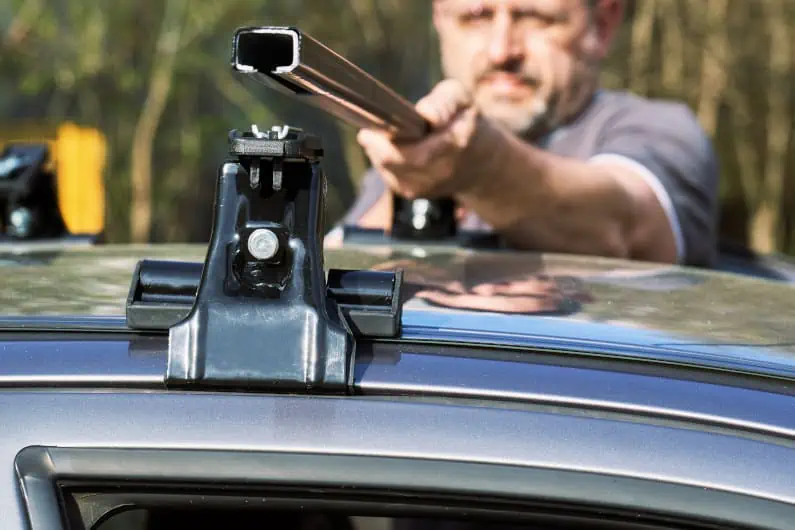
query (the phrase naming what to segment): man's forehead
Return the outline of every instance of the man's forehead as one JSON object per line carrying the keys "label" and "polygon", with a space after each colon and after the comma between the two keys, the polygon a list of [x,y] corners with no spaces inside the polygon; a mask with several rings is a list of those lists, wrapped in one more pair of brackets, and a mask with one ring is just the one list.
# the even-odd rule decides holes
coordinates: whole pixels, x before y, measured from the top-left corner
{"label": "man's forehead", "polygon": [[581,7],[585,0],[435,0],[436,3],[447,5],[454,7],[502,7],[525,8],[536,8],[540,10],[560,10]]}

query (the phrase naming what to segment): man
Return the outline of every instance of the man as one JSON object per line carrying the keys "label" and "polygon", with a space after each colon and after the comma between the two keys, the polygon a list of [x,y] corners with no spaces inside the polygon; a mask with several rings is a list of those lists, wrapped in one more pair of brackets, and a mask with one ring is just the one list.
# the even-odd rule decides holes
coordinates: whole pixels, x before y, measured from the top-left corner
{"label": "man", "polygon": [[453,197],[463,208],[462,228],[495,230],[512,248],[598,255],[701,266],[711,266],[715,255],[716,239],[718,169],[711,144],[692,113],[683,105],[598,89],[600,66],[623,19],[623,0],[433,0],[433,20],[439,37],[445,79],[417,104],[417,110],[431,123],[434,133],[415,143],[397,143],[382,131],[362,130],[357,137],[374,167],[365,177],[362,193],[342,222],[387,230],[391,217],[391,192],[410,198]]}

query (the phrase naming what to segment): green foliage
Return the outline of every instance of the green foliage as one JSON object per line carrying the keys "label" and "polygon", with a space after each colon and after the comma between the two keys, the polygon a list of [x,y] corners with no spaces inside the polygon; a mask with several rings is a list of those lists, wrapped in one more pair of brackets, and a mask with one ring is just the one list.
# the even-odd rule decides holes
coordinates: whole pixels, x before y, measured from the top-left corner
{"label": "green foliage", "polygon": [[[225,155],[227,130],[258,124],[262,127],[287,122],[323,135],[327,153],[325,164],[330,180],[330,219],[336,219],[351,202],[365,161],[348,128],[329,117],[234,75],[228,66],[233,29],[247,25],[296,25],[337,50],[413,101],[420,97],[441,77],[428,2],[399,0],[235,0],[187,0],[186,14],[166,19],[174,28],[161,28],[170,0],[97,2],[85,1],[7,0],[0,5],[0,109],[5,127],[20,121],[56,122],[67,119],[103,130],[109,142],[107,221],[111,241],[126,241],[130,235],[131,155],[134,131],[151,92],[151,82],[156,69],[158,31],[172,29],[179,35],[165,106],[152,137],[152,240],[205,241],[209,234],[209,218],[216,168]],[[604,82],[608,87],[635,89],[647,95],[685,100],[700,117],[716,116],[716,130],[710,130],[721,158],[724,236],[756,242],[761,229],[752,227],[754,215],[760,208],[762,184],[771,181],[771,129],[777,123],[769,108],[777,91],[785,95],[786,111],[779,119],[789,121],[790,138],[784,166],[782,196],[774,199],[782,219],[773,237],[781,249],[795,253],[791,192],[795,162],[795,136],[791,131],[795,118],[795,52],[789,49],[790,68],[770,69],[771,50],[786,44],[770,40],[771,23],[777,17],[788,24],[790,38],[795,24],[795,4],[786,0],[747,1],[730,0],[725,18],[713,16],[721,0],[646,0],[628,3],[628,19],[605,69]],[[712,59],[718,59],[727,81],[722,85],[703,73]],[[642,17],[651,15],[647,31]],[[782,5],[778,16],[770,5]]]}

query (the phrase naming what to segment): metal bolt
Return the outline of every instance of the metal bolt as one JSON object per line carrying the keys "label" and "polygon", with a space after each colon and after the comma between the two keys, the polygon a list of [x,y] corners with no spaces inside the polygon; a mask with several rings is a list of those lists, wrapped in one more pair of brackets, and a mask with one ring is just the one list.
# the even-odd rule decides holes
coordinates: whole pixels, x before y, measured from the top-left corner
{"label": "metal bolt", "polygon": [[253,135],[257,138],[265,138],[268,136],[264,133],[260,132],[256,124],[252,124],[251,127],[251,131]]}
{"label": "metal bolt", "polygon": [[12,211],[9,218],[9,231],[13,236],[25,238],[30,236],[33,228],[33,214],[28,208],[20,207]]}
{"label": "metal bolt", "polygon": [[412,212],[416,215],[425,215],[429,213],[431,209],[431,204],[429,200],[425,199],[416,199],[412,201]]}
{"label": "metal bolt", "polygon": [[259,186],[260,180],[260,166],[259,159],[252,159],[250,167],[250,188],[255,189]]}
{"label": "metal bolt", "polygon": [[266,229],[257,229],[250,234],[247,244],[249,253],[255,258],[259,260],[268,260],[274,257],[277,253],[279,249],[279,242],[278,237],[273,231]]}

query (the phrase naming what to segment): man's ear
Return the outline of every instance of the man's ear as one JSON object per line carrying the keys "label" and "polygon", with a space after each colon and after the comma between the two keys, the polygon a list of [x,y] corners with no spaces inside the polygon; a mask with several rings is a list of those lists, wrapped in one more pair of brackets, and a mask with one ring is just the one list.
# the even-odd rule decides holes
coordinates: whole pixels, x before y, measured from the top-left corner
{"label": "man's ear", "polygon": [[442,2],[438,0],[431,0],[432,21],[437,34],[439,34],[442,21],[442,8],[441,6]]}
{"label": "man's ear", "polygon": [[598,44],[598,49],[599,55],[603,58],[608,54],[616,35],[619,30],[624,18],[625,6],[625,0],[596,0],[594,8],[594,16],[593,23],[595,27]]}

